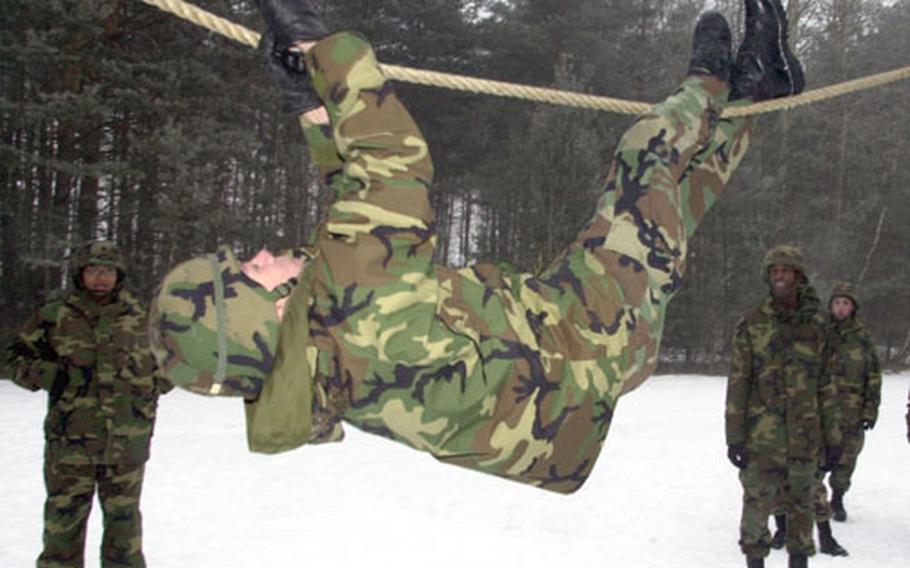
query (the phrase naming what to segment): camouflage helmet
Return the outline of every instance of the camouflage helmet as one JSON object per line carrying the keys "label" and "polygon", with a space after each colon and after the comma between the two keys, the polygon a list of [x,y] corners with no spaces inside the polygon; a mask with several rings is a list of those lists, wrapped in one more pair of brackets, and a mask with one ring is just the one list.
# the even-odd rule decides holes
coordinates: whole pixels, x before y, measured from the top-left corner
{"label": "camouflage helmet", "polygon": [[125,266],[119,248],[115,242],[108,240],[98,240],[85,243],[75,251],[70,261],[70,269],[74,283],[79,290],[83,287],[81,275],[83,270],[89,265],[103,265],[116,267],[118,275],[118,289],[122,284],[125,274]]}
{"label": "camouflage helmet", "polygon": [[273,365],[277,342],[279,325],[275,303],[287,290],[285,286],[269,291],[245,274],[231,251],[223,246],[216,253],[191,259],[177,266],[164,277],[152,301],[149,318],[151,347],[162,372],[176,385],[200,394],[256,398]]}
{"label": "camouflage helmet", "polygon": [[852,301],[854,308],[854,312],[859,310],[859,295],[858,288],[850,282],[838,282],[833,288],[829,298],[829,307],[835,298],[840,297],[844,297],[848,298]]}
{"label": "camouflage helmet", "polygon": [[768,250],[764,258],[763,264],[762,275],[765,282],[769,282],[769,272],[772,266],[786,266],[791,267],[802,275],[808,280],[809,270],[801,251],[798,247],[791,245],[779,245]]}

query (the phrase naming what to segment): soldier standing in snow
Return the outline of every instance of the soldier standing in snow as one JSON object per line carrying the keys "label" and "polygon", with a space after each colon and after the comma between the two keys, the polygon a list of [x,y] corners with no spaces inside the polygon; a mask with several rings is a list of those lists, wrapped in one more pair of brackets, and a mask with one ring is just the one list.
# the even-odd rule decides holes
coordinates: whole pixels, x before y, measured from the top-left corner
{"label": "soldier standing in snow", "polygon": [[846,521],[847,515],[843,502],[844,494],[849,490],[853,473],[864,444],[865,432],[874,428],[877,419],[881,396],[881,368],[873,339],[857,315],[859,308],[858,291],[854,285],[847,283],[839,283],[834,287],[829,300],[829,313],[826,323],[826,368],[837,389],[841,427],[843,435],[843,453],[840,460],[832,469],[828,481],[832,494],[831,503],[834,521]]}
{"label": "soldier standing in snow", "polygon": [[96,487],[104,516],[102,567],[142,567],[140,496],[156,413],[158,394],[172,388],[169,382],[156,377],[156,364],[147,344],[147,316],[145,308],[124,288],[125,269],[115,243],[95,240],[79,249],[72,260],[71,271],[75,288],[62,299],[46,304],[27,322],[7,352],[15,383],[30,390],[45,390],[48,394],[44,474],[47,491],[44,519],[43,550],[36,563],[40,568],[83,566],[86,526]]}
{"label": "soldier standing in snow", "polygon": [[820,465],[836,463],[840,452],[841,436],[836,414],[836,391],[834,385],[822,372],[823,329],[817,311],[819,300],[807,277],[808,272],[799,249],[785,245],[768,250],[763,265],[763,276],[770,288],[770,295],[761,305],[740,320],[733,337],[732,366],[728,382],[725,418],[729,460],[740,470],[743,495],[740,544],[749,568],[762,568],[772,540],[767,525],[769,513],[783,510],[787,517],[786,543],[791,568],[804,567],[815,550],[812,535],[814,512],[813,500],[818,483],[816,475]]}

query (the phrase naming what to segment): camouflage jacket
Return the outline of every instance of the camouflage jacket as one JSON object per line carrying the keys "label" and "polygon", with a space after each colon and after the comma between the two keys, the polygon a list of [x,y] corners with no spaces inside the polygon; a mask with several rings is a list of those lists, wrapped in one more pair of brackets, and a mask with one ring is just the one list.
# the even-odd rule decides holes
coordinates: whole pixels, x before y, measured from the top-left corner
{"label": "camouflage jacket", "polygon": [[734,332],[732,351],[732,367],[728,382],[726,405],[726,440],[728,445],[744,444],[749,455],[778,462],[791,458],[820,460],[823,446],[840,446],[841,435],[837,419],[835,385],[823,372],[821,359],[824,343],[823,321],[816,313],[817,300],[810,287],[798,310],[790,312],[777,309],[770,298],[739,321]]}
{"label": "camouflage jacket", "polygon": [[861,421],[865,419],[876,421],[881,397],[881,369],[874,342],[862,322],[854,317],[839,322],[829,318],[826,323],[826,369],[837,387],[841,425],[845,433],[862,431]]}
{"label": "camouflage jacket", "polygon": [[156,376],[156,366],[147,344],[147,317],[145,308],[127,291],[121,289],[110,303],[99,304],[80,291],[71,292],[62,299],[45,304],[25,325],[8,351],[8,361],[14,370],[13,382],[33,391],[42,389],[48,392],[48,409],[45,421],[46,451],[48,458],[65,463],[84,464],[142,463],[148,459],[150,440],[155,420],[158,394],[169,389],[170,384]]}

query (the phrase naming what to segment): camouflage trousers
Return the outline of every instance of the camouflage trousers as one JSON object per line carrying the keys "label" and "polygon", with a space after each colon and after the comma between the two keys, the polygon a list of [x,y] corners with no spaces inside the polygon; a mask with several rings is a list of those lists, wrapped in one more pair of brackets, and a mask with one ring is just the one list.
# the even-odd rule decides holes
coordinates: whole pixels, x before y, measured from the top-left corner
{"label": "camouflage trousers", "polygon": [[817,466],[813,460],[789,460],[787,464],[765,462],[756,459],[749,462],[746,468],[740,471],[739,477],[743,488],[743,504],[740,528],[740,546],[743,553],[750,557],[766,557],[770,550],[771,535],[768,529],[768,517],[773,513],[783,513],[787,515],[786,547],[789,552],[812,556],[815,552],[813,533],[815,515],[814,500],[819,481],[816,476]]}
{"label": "camouflage trousers", "polygon": [[[839,462],[835,469],[828,474],[828,483],[833,491],[847,492],[851,484],[851,478],[856,466],[857,461],[864,444],[865,433],[862,429],[857,432],[843,433],[843,453]],[[833,516],[833,511],[828,496],[828,489],[825,484],[825,475],[822,471],[817,477],[817,482],[814,505],[816,522],[830,521]]]}
{"label": "camouflage trousers", "polygon": [[[667,303],[681,286],[688,240],[742,158],[751,136],[748,120],[719,120],[727,85],[713,78],[688,78],[670,98],[637,118],[619,143],[595,214],[568,248],[539,274],[505,272],[484,263],[456,269],[434,263],[435,225],[428,195],[433,169],[426,141],[378,67],[369,45],[355,35],[341,33],[321,41],[307,55],[307,67],[331,117],[331,132],[340,170],[332,178],[335,198],[317,235],[318,250],[310,330],[319,350],[316,387],[338,402],[348,423],[429,452],[441,460],[563,493],[575,492],[587,478],[602,447],[620,395],[642,382],[655,368]],[[322,129],[304,124],[312,146]],[[565,187],[566,199],[576,188]]]}
{"label": "camouflage trousers", "polygon": [[100,565],[107,568],[144,567],[145,563],[141,548],[141,517],[139,505],[145,465],[72,465],[46,460],[44,474],[47,491],[44,518],[43,550],[37,561],[38,568],[76,568],[84,566],[84,552],[87,522],[96,488],[104,515]]}
{"label": "camouflage trousers", "polygon": [[832,491],[839,491],[845,493],[850,489],[852,476],[856,468],[858,458],[864,446],[865,435],[865,431],[860,428],[856,431],[850,432],[844,432],[843,436],[842,455],[840,460],[829,476],[828,481]]}

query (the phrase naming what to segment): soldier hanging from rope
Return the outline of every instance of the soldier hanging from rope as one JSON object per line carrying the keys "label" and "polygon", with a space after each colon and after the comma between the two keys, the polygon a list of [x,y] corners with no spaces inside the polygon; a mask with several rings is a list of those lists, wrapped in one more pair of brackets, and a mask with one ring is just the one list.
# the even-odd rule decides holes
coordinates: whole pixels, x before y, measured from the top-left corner
{"label": "soldier hanging from rope", "polygon": [[239,262],[228,248],[178,265],[162,282],[151,313],[154,349],[164,371],[176,384],[196,392],[244,397],[251,450],[273,452],[342,438],[342,422],[430,453],[437,459],[562,493],[576,492],[588,478],[602,447],[621,395],[641,384],[655,368],[667,305],[682,284],[688,241],[742,159],[751,138],[751,120],[721,118],[724,108],[798,93],[804,88],[801,67],[787,47],[786,22],[778,0],[747,0],[746,36],[734,61],[729,25],[719,13],[704,14],[695,27],[692,58],[684,81],[672,95],[637,118],[619,142],[596,212],[574,241],[540,274],[505,273],[486,263],[456,269],[434,263],[435,225],[429,199],[433,168],[426,141],[381,70],[367,41],[352,33],[328,34],[310,1],[259,0],[268,28],[260,45],[270,71],[280,86],[286,109],[300,118],[312,157],[335,196],[312,246],[276,256],[264,251],[248,262]]}

